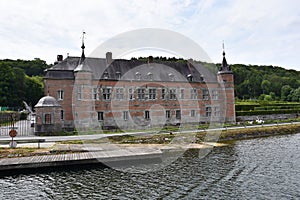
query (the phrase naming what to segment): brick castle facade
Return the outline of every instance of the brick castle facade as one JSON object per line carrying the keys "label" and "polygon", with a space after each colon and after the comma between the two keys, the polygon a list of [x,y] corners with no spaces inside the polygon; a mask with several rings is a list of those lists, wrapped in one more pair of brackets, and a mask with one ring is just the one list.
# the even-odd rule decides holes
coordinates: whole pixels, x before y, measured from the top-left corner
{"label": "brick castle facade", "polygon": [[[75,128],[112,129],[143,129],[149,127],[172,125],[196,125],[200,123],[221,122],[235,123],[234,88],[234,78],[223,51],[223,60],[219,71],[209,70],[200,63],[191,60],[185,61],[167,61],[155,60],[150,56],[147,61],[118,59],[112,60],[112,53],[108,52],[105,58],[95,58],[85,57],[83,43],[81,57],[68,57],[64,60],[60,55],[55,65],[47,70],[44,78],[45,94],[54,97],[57,101],[51,115],[54,119],[46,119],[51,123],[58,125],[63,129],[71,130]],[[36,114],[41,120],[37,121],[36,132],[45,132],[42,118],[49,112],[49,106],[36,106]]]}

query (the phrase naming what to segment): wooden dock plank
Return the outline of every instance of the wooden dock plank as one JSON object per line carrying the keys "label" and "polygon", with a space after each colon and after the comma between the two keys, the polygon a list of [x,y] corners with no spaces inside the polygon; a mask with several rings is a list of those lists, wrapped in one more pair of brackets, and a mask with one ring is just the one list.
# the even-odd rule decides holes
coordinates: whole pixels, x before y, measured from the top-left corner
{"label": "wooden dock plank", "polygon": [[58,162],[63,165],[73,164],[80,163],[94,163],[96,158],[100,162],[102,162],[106,164],[110,162],[121,161],[126,161],[130,160],[143,159],[143,158],[147,159],[153,157],[157,158],[161,156],[162,152],[157,149],[151,149],[133,148],[123,149],[119,148],[121,149],[106,150],[90,152],[71,153],[65,154],[61,154],[47,155],[27,157],[8,158],[4,158],[0,159],[0,171],[9,169],[14,167],[27,168],[35,167],[52,166],[50,165],[56,166]]}

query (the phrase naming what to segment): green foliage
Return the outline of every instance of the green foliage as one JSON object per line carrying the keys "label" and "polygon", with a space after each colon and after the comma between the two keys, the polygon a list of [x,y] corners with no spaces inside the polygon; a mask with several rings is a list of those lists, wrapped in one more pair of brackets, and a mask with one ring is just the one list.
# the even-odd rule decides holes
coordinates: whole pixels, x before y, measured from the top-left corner
{"label": "green foliage", "polygon": [[281,114],[285,114],[300,113],[300,109],[282,109],[278,110],[262,110],[258,111],[260,110],[243,111],[236,111],[236,116],[247,116],[260,115],[264,115]]}
{"label": "green foliage", "polygon": [[25,74],[26,74],[29,76],[43,76],[44,74],[44,70],[50,67],[49,66],[45,61],[44,61],[38,58],[33,59],[35,60],[22,60],[20,59],[16,60],[12,60],[8,59],[0,60],[0,63],[6,66],[13,68],[19,68],[23,70]]}
{"label": "green foliage", "polygon": [[233,71],[235,79],[235,94],[238,99],[258,99],[266,101],[274,100],[293,101],[299,102],[300,82],[300,72],[295,70],[287,70],[283,68],[279,67],[269,66],[245,65],[241,64],[235,64],[230,66]]}
{"label": "green foliage", "polygon": [[271,101],[265,100],[266,97],[270,99],[271,95],[262,95],[259,97],[263,97],[265,98],[260,101],[245,101],[241,102],[239,101],[237,102],[235,107],[237,116],[256,115],[279,114],[298,113],[300,113],[300,103],[290,102],[281,102]]}
{"label": "green foliage", "polygon": [[16,60],[0,60],[0,106],[17,107],[23,107],[23,101],[25,101],[30,105],[34,106],[37,102],[43,95],[44,91],[43,87],[43,80],[41,76],[45,68],[49,67],[46,62],[36,58],[32,61]]}

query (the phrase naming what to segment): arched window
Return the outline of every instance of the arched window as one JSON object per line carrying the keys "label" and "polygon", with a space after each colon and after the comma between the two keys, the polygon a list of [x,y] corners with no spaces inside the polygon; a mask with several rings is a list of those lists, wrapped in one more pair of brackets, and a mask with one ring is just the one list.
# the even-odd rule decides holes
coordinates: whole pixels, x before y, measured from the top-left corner
{"label": "arched window", "polygon": [[188,74],[187,77],[188,81],[191,82],[193,81],[193,77],[192,74]]}
{"label": "arched window", "polygon": [[152,82],[153,78],[153,74],[150,72],[148,72],[147,77],[148,75],[148,80],[151,80]]}
{"label": "arched window", "polygon": [[169,78],[170,81],[174,81],[175,79],[175,78],[174,74],[170,73],[168,74]]}
{"label": "arched window", "polygon": [[135,75],[135,79],[137,80],[141,80],[141,74],[138,72],[136,72]]}

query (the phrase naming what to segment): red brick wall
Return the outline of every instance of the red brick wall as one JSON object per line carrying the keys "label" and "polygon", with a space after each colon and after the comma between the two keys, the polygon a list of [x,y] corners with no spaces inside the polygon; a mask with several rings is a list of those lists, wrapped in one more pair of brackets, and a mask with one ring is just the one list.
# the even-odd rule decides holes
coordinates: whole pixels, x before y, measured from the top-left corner
{"label": "red brick wall", "polygon": [[[57,97],[57,91],[60,89],[64,91],[64,100],[58,101],[65,113],[65,120],[72,122],[73,118],[72,104],[76,103],[78,111],[82,114],[78,118],[97,118],[97,111],[101,111],[104,112],[104,118],[110,118],[117,117],[122,118],[122,112],[127,110],[132,117],[144,117],[144,111],[149,109],[155,104],[159,105],[166,110],[171,110],[172,115],[175,116],[175,110],[180,109],[182,116],[190,116],[190,110],[193,109],[200,116],[200,120],[210,120],[205,117],[206,112],[205,107],[211,105],[220,107],[221,112],[226,112],[226,121],[235,122],[234,97],[233,74],[231,73],[218,74],[218,80],[223,84],[211,83],[201,83],[161,82],[126,81],[100,80],[102,81],[95,80],[91,81],[91,73],[82,73],[78,76],[77,74],[76,83],[78,85],[83,85],[83,99],[79,101],[72,95],[76,93],[76,88],[74,89],[75,80],[69,80],[45,79],[45,95],[49,92],[50,96]],[[92,88],[97,86],[100,88],[107,87],[121,87],[126,88],[124,91],[124,100],[115,100],[114,91],[112,94],[113,101],[108,101],[102,100],[102,95],[100,90],[99,93],[99,100],[94,101],[92,98]],[[135,90],[135,101],[128,100],[128,93],[127,88],[131,87],[135,88],[141,86],[148,88],[153,87],[157,89],[157,100],[145,100],[143,101],[137,100],[137,94]],[[176,88],[177,96],[177,100],[161,100],[161,87],[169,88]],[[219,92],[218,100],[212,100],[212,96],[207,100],[202,100],[202,89],[207,89],[208,88],[211,96],[211,90],[218,90]],[[190,100],[190,88],[197,88],[198,100]],[[155,110],[150,116],[165,116],[165,112],[162,110]],[[180,89],[185,88],[185,97],[182,101],[180,98]],[[116,111],[113,116],[112,109]]]}

